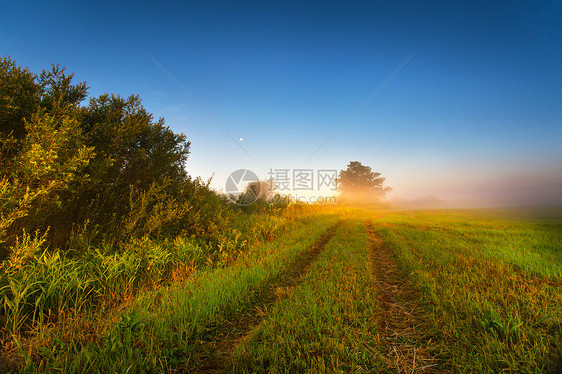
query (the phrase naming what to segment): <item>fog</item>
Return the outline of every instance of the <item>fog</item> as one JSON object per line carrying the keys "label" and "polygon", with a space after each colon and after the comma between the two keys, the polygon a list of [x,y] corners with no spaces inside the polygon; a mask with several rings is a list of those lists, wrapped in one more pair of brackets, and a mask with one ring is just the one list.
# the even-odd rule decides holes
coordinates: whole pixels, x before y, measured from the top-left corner
{"label": "fog", "polygon": [[469,208],[535,206],[562,206],[562,183],[557,181],[528,182],[505,180],[474,185],[469,187],[444,189],[423,195],[390,193],[388,199],[396,206],[406,208]]}

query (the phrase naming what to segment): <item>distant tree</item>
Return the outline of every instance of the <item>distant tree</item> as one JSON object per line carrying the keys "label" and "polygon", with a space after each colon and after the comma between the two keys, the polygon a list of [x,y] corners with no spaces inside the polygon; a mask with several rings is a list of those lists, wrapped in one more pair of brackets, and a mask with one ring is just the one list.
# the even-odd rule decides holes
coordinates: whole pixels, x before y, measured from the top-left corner
{"label": "distant tree", "polygon": [[273,184],[269,181],[261,180],[248,183],[245,188],[244,192],[238,195],[235,200],[237,204],[243,205],[256,204],[254,203],[262,204],[267,203],[272,196],[274,191]]}
{"label": "distant tree", "polygon": [[363,165],[357,161],[351,161],[348,165],[346,170],[340,171],[338,181],[338,190],[340,193],[340,200],[357,203],[366,202],[380,201],[391,188],[382,186],[386,178],[380,177],[380,173],[372,171],[371,167]]}

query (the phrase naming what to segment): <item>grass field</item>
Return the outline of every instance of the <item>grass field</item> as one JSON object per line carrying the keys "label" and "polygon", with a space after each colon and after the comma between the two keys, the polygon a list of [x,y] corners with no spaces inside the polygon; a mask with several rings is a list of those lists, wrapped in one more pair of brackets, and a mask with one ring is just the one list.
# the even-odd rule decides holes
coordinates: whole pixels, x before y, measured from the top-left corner
{"label": "grass field", "polygon": [[226,261],[210,263],[183,255],[192,263],[180,278],[181,261],[163,275],[176,281],[149,283],[131,294],[126,287],[111,290],[122,294],[116,302],[99,310],[89,296],[72,291],[76,301],[62,300],[56,318],[48,318],[51,311],[41,310],[28,327],[17,318],[10,319],[8,304],[26,306],[6,297],[3,318],[9,322],[2,330],[4,370],[27,371],[108,373],[113,372],[263,372],[376,373],[380,372],[551,373],[562,371],[562,217],[558,210],[491,210],[389,211],[334,208],[329,212],[296,218],[265,240],[257,240]]}

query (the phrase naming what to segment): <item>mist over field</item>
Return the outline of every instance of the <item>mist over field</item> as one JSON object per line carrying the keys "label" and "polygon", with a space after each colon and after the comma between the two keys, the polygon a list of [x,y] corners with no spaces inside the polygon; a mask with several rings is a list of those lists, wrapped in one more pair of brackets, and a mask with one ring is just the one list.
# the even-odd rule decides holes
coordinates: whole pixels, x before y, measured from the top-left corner
{"label": "mist over field", "polygon": [[546,182],[535,181],[531,183],[527,182],[522,182],[504,181],[493,184],[478,186],[465,190],[440,191],[439,195],[429,195],[415,198],[401,197],[389,197],[389,201],[399,207],[412,208],[473,208],[496,207],[562,207],[562,183],[545,181]]}

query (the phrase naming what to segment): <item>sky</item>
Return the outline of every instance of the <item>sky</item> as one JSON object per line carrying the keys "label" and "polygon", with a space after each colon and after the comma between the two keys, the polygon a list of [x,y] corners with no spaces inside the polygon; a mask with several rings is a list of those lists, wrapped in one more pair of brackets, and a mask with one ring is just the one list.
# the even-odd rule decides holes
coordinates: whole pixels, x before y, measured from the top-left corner
{"label": "sky", "polygon": [[[394,188],[388,197],[393,201],[436,202],[459,206],[528,205],[562,202],[562,1],[440,1],[334,2],[270,1],[130,2],[0,1],[0,52],[37,73],[54,63],[67,67],[77,81],[87,81],[91,98],[104,93],[139,94],[145,107],[157,118],[162,116],[173,131],[184,133],[192,143],[187,169],[191,176],[212,179],[212,187],[223,192],[228,176],[237,169],[248,169],[265,179],[270,171],[289,170],[290,175],[299,170],[332,170],[343,170],[350,161],[359,161],[386,177],[386,185]],[[312,191],[290,193],[322,196],[332,192],[318,189],[316,180]]]}

